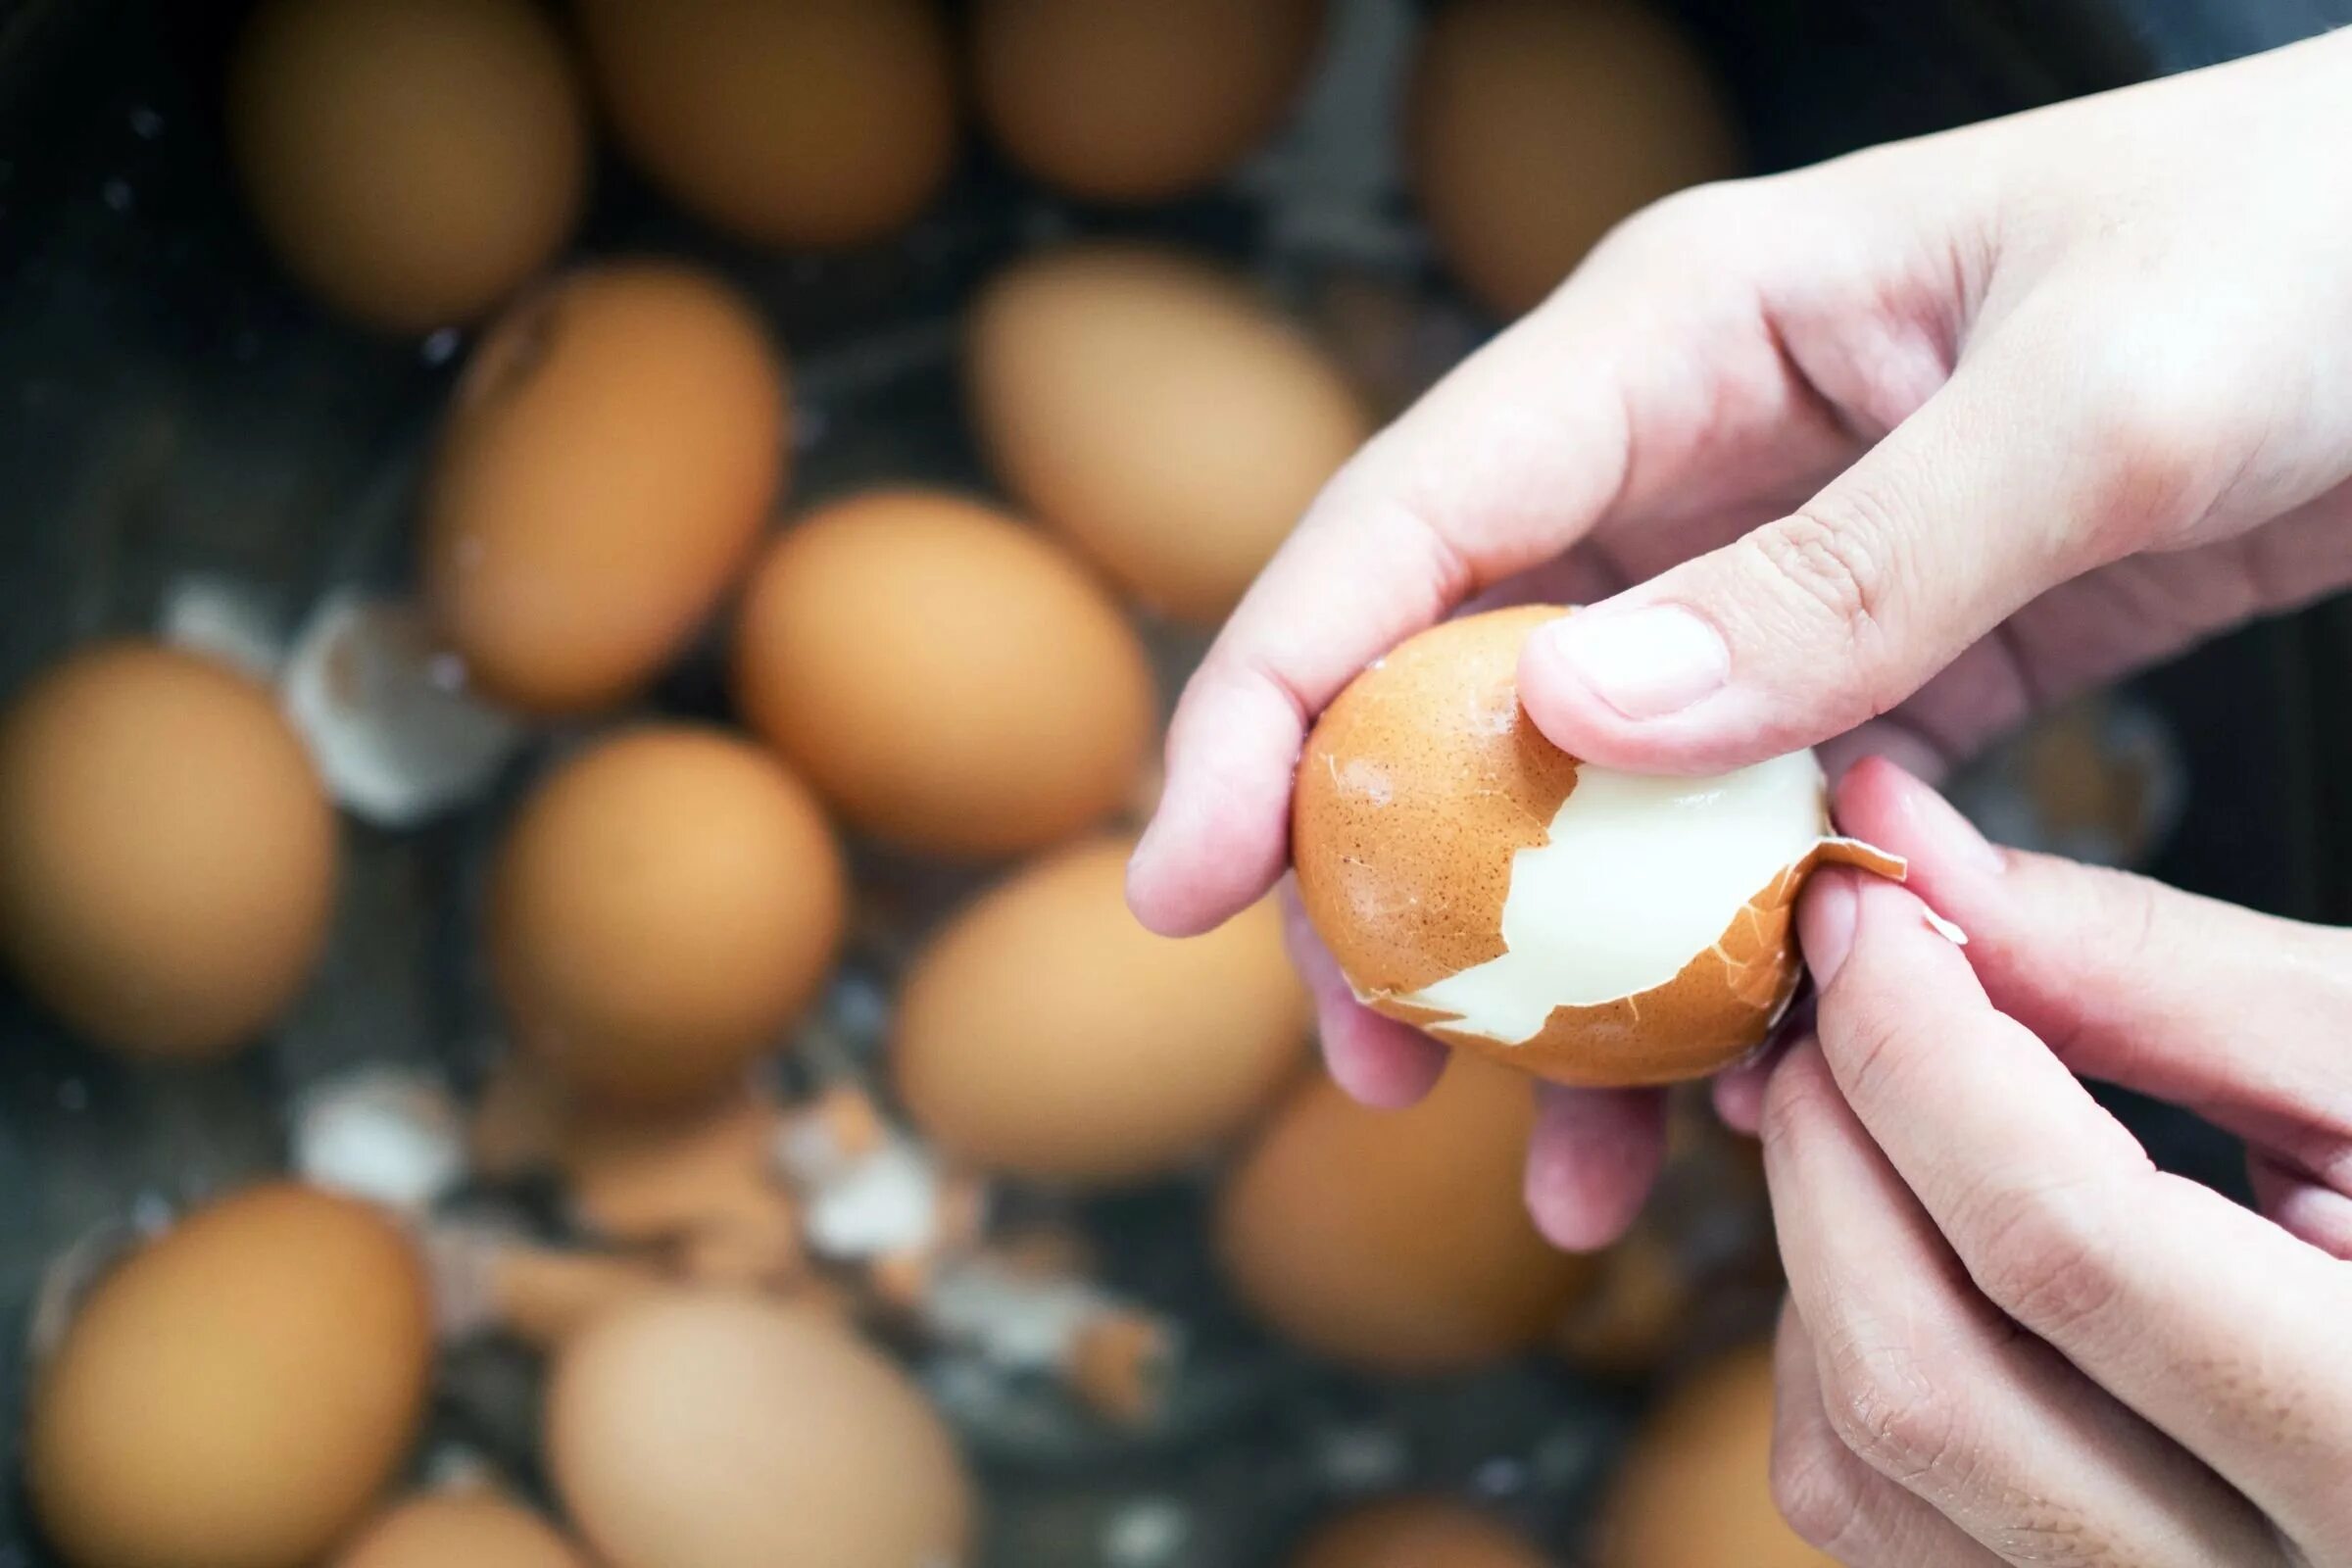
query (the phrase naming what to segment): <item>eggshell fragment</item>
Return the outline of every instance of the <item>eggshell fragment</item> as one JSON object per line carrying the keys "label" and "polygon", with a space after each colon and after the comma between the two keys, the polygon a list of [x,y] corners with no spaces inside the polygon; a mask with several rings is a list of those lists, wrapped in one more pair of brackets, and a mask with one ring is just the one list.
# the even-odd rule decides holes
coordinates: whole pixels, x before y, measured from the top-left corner
{"label": "eggshell fragment", "polygon": [[263,229],[290,270],[328,301],[366,322],[414,331],[471,319],[538,270],[568,237],[585,196],[589,157],[586,106],[564,48],[539,8],[525,0],[272,0],[257,9],[238,43],[229,85],[229,137],[242,182]]}
{"label": "eggshell fragment", "polygon": [[1829,1568],[1833,1560],[1803,1543],[1784,1520],[1772,1498],[1770,1480],[1775,1377],[1768,1344],[1740,1349],[1699,1371],[1666,1398],[1649,1419],[1618,1475],[1604,1504],[1595,1557],[1596,1568],[1683,1568],[1695,1563],[1738,1563],[1742,1568]]}
{"label": "eggshell fragment", "polygon": [[146,642],[114,642],[81,651],[35,677],[0,718],[0,947],[31,992],[92,1040],[141,1056],[213,1059],[248,1043],[289,1004],[313,970],[326,937],[336,882],[338,827],[307,752],[264,686],[209,659]]}
{"label": "eggshell fragment", "polygon": [[486,1494],[457,1493],[414,1497],[389,1510],[334,1560],[334,1568],[587,1568],[586,1559],[546,1521],[519,1505]]}
{"label": "eggshell fragment", "polygon": [[1136,922],[1123,902],[1127,842],[1103,840],[1065,850],[1015,874],[963,911],[934,940],[909,972],[898,1011],[890,1058],[901,1097],[917,1125],[947,1153],[984,1168],[1037,1178],[1111,1184],[1169,1171],[1240,1128],[1300,1062],[1306,1039],[1308,1003],[1284,955],[1278,909],[1264,901],[1206,936],[1178,941],[1152,935]]}
{"label": "eggshell fragment", "polygon": [[1004,151],[1030,173],[1076,196],[1111,202],[1154,202],[1194,191],[1225,173],[1276,127],[1296,96],[1322,33],[1324,0],[1153,0],[1144,4],[1079,0],[982,0],[972,20],[973,66],[981,117]]}
{"label": "eggshell fragment", "polygon": [[1534,1227],[1523,1199],[1522,1174],[1535,1102],[1526,1078],[1477,1058],[1459,1055],[1428,1098],[1408,1110],[1380,1111],[1358,1104],[1326,1078],[1312,1078],[1280,1106],[1227,1179],[1218,1203],[1215,1245],[1240,1298],[1272,1326],[1312,1351],[1374,1369],[1402,1373],[1449,1372],[1497,1360],[1540,1343],[1592,1280],[1592,1261],[1554,1250]]}
{"label": "eggshell fragment", "polygon": [[1385,1500],[1358,1506],[1326,1523],[1312,1535],[1293,1562],[1293,1568],[1546,1568],[1548,1560],[1532,1543],[1479,1509],[1438,1498],[1409,1497]]}
{"label": "eggshell fragment", "polygon": [[1303,907],[1360,998],[1375,1009],[1555,1082],[1601,1086],[1649,1084],[1706,1075],[1759,1046],[1792,998],[1802,974],[1791,926],[1794,899],[1816,864],[1835,860],[1900,877],[1901,861],[1831,834],[1825,782],[1811,755],[1798,753],[1714,779],[1647,779],[1586,767],[1543,737],[1518,703],[1514,670],[1527,634],[1566,611],[1536,605],[1462,618],[1412,638],[1349,685],[1314,727],[1300,764],[1294,806],[1293,852]]}
{"label": "eggshell fragment", "polygon": [[1091,827],[1123,805],[1142,766],[1156,713],[1152,675],[1141,641],[1104,593],[1054,543],[982,504],[940,492],[885,489],[825,505],[787,530],[758,566],[741,608],[734,649],[735,693],[746,717],[852,824],[892,844],[949,858],[983,858],[1046,847]]}
{"label": "eggshell fragment", "polygon": [[1656,6],[1639,0],[1451,0],[1432,19],[1414,67],[1407,142],[1411,183],[1432,235],[1454,272],[1492,308],[1514,316],[1538,304],[1616,222],[1675,190],[1738,172],[1737,142],[1719,90],[1693,50]]}
{"label": "eggshell fragment", "polygon": [[967,374],[980,434],[999,475],[1027,506],[1142,604],[1188,622],[1215,622],[1231,609],[1328,479],[1370,435],[1369,418],[1346,377],[1311,341],[1236,278],[1182,253],[1132,244],[1099,244],[1044,253],[988,283],[972,312]]}
{"label": "eggshell fragment", "polygon": [[625,262],[580,270],[517,302],[483,341],[458,387],[429,480],[422,546],[425,598],[435,622],[480,692],[526,712],[566,715],[608,707],[632,694],[686,644],[746,560],[785,478],[787,397],[781,361],[755,311],[722,281],[668,263]]}
{"label": "eggshell fragment", "polygon": [[740,1297],[681,1294],[631,1305],[603,1318],[564,1347],[552,1384],[546,1425],[550,1472],[569,1513],[603,1561],[614,1568],[902,1568],[962,1562],[971,1533],[972,1492],[950,1435],[919,1394],[897,1369],[847,1331],[814,1313]]}
{"label": "eggshell fragment", "polygon": [[845,872],[828,828],[807,791],[762,750],[712,728],[663,723],[621,732],[572,759],[542,783],[512,825],[495,866],[489,914],[493,971],[520,1046],[574,1094],[610,1105],[661,1110],[713,1096],[739,1081],[754,1057],[782,1044],[783,1029],[820,986],[840,939],[846,899]]}
{"label": "eggshell fragment", "polygon": [[363,1514],[407,1453],[423,1411],[431,1361],[432,1311],[422,1259],[401,1231],[368,1205],[288,1182],[252,1187],[195,1212],[100,1278],[37,1379],[26,1428],[25,1473],[34,1507],[50,1539],[78,1568],[299,1568],[314,1561]]}
{"label": "eggshell fragment", "polygon": [[949,28],[934,0],[579,0],[578,15],[616,132],[627,154],[665,191],[705,220],[753,241],[781,246],[841,246],[879,238],[915,217],[951,172],[956,148],[956,92]]}

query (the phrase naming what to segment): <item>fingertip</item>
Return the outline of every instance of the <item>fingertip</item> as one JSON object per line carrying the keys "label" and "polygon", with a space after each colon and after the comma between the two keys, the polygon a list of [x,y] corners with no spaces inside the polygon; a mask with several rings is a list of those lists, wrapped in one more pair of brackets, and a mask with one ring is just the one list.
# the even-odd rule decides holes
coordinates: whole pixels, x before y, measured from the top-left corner
{"label": "fingertip", "polygon": [[1324,1059],[1334,1082],[1352,1099],[1375,1109],[1394,1110],[1406,1108],[1422,1100],[1441,1078],[1447,1060],[1446,1048],[1407,1026],[1365,1008],[1348,997],[1318,996],[1317,1007]]}
{"label": "fingertip", "polygon": [[1718,1118],[1731,1130],[1749,1137],[1755,1137],[1760,1131],[1764,1099],[1776,1056],[1767,1056],[1729,1069],[1717,1076],[1710,1085],[1711,1100]]}
{"label": "fingertip", "polygon": [[1655,1090],[1583,1090],[1544,1084],[1538,1088],[1539,1111],[1530,1139],[1524,1180],[1525,1202],[1538,1229],[1555,1248],[1578,1252],[1594,1251],[1620,1240],[1639,1214],[1663,1164],[1666,1141],[1664,1096]]}

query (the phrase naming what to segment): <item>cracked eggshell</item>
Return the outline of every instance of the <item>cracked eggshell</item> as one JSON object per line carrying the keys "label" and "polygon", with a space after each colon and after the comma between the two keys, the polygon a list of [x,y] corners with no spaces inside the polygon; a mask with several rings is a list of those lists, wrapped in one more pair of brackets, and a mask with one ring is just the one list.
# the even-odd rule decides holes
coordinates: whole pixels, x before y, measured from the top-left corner
{"label": "cracked eggshell", "polygon": [[1294,805],[1293,852],[1300,897],[1313,925],[1367,1006],[1550,1081],[1589,1086],[1646,1085],[1704,1076],[1759,1046],[1794,995],[1802,971],[1792,932],[1793,902],[1810,870],[1828,859],[1900,876],[1901,861],[1831,834],[1825,781],[1810,754],[1795,754],[1711,780],[1645,779],[1586,767],[1543,737],[1518,702],[1514,672],[1526,636],[1566,610],[1531,605],[1451,620],[1409,640],[1354,680],[1318,721],[1300,760]]}

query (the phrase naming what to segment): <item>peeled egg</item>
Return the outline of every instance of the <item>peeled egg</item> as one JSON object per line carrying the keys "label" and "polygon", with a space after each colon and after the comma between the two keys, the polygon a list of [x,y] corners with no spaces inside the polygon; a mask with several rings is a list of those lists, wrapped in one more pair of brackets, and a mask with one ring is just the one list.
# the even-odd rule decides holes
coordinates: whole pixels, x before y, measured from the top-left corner
{"label": "peeled egg", "polygon": [[1737,145],[1718,87],[1682,34],[1646,0],[1452,0],[1433,18],[1421,46],[1412,80],[1408,141],[1411,180],[1432,236],[1453,270],[1487,305],[1513,316],[1538,304],[1616,222],[1668,193],[1738,172]]}
{"label": "peeled egg", "polygon": [[1345,376],[1302,333],[1261,302],[1242,280],[1181,254],[1131,244],[1102,244],[1050,252],[1014,267],[987,285],[973,311],[969,348],[970,400],[989,458],[1009,489],[1139,602],[1183,620],[1213,623],[1228,612],[1329,477],[1370,434],[1369,418]]}
{"label": "peeled egg", "polygon": [[1774,1400],[1773,1363],[1769,1344],[1740,1349],[1700,1370],[1667,1397],[1646,1424],[1617,1477],[1602,1510],[1596,1568],[1685,1568],[1689,1564],[1737,1563],[1742,1568],[1830,1568],[1832,1559],[1803,1543],[1785,1521],[1771,1497],[1770,1473]]}
{"label": "peeled egg", "polygon": [[1405,1111],[1380,1111],[1361,1105],[1319,1075],[1303,1085],[1273,1115],[1228,1178],[1217,1208],[1216,1243],[1228,1276],[1243,1299],[1273,1327],[1312,1351],[1373,1369],[1402,1373],[1441,1373],[1498,1360],[1542,1342],[1590,1282],[1592,1262],[1553,1249],[1535,1228],[1523,1200],[1522,1169],[1535,1104],[1526,1079],[1475,1057],[1456,1056],[1429,1098]]}
{"label": "peeled egg", "polygon": [[570,760],[543,783],[517,815],[496,861],[489,919],[494,972],[517,1041],[568,1089],[607,1103],[651,1108],[713,1096],[739,1079],[756,1056],[781,1044],[782,1032],[826,975],[840,938],[846,900],[844,869],[827,825],[808,791],[760,748],[714,729],[667,723],[623,731]]}
{"label": "peeled egg", "polygon": [[1359,1505],[1329,1522],[1314,1533],[1293,1562],[1293,1568],[1546,1568],[1549,1559],[1519,1534],[1478,1509],[1438,1498],[1406,1497]]}
{"label": "peeled egg", "polygon": [[1537,606],[1492,612],[1443,624],[1409,640],[1351,682],[1313,728],[1298,772],[1292,845],[1301,903],[1360,1000],[1376,1010],[1551,1081],[1584,1085],[1646,1085],[1708,1074],[1758,1047],[1792,1000],[1802,971],[1791,928],[1793,903],[1808,873],[1826,859],[1901,875],[1900,861],[1832,834],[1822,768],[1808,751],[1710,778],[1641,777],[1584,765],[1546,741],[1519,705],[1514,671],[1527,635],[1565,610]]}
{"label": "peeled egg", "polygon": [[956,858],[987,858],[1049,846],[1093,826],[1125,804],[1142,769],[1156,714],[1152,675],[1140,639],[1101,589],[1053,542],[980,503],[938,492],[888,489],[825,505],[785,532],[756,570],[742,604],[734,650],[735,694],[747,719],[857,828],[904,848]]}
{"label": "peeled egg", "polygon": [[1148,933],[1127,910],[1122,893],[1128,843],[1102,840],[1071,848],[1029,866],[979,899],[935,938],[910,970],[899,1004],[891,1059],[901,1098],[922,1131],[943,1151],[979,1167],[1038,1178],[1110,1183],[1168,1171],[1240,1127],[1298,1064],[1307,1036],[1308,1004],[1285,956],[1278,909],[1265,901],[1206,936],[1178,942]]}
{"label": "peeled egg", "polygon": [[1222,176],[1273,131],[1292,105],[1322,34],[1324,0],[981,0],[971,25],[979,113],[1011,160],[1041,179],[1080,197],[1112,202],[1151,202],[1187,194]]}
{"label": "peeled egg", "polygon": [[654,181],[699,217],[753,241],[779,246],[831,247],[877,239],[910,220],[946,181],[956,153],[957,106],[950,29],[933,0],[578,0],[577,10],[599,82],[623,148]]}
{"label": "peeled egg", "polygon": [[585,1558],[538,1514],[496,1496],[475,1492],[416,1496],[387,1511],[334,1560],[334,1568],[587,1568]]}
{"label": "peeled egg", "polygon": [[267,690],[236,671],[198,656],[143,642],[116,642],[81,651],[35,678],[0,720],[0,945],[30,991],[90,1039],[145,1056],[214,1058],[249,1041],[286,1007],[312,972],[327,932],[336,879],[337,824],[308,753]]}
{"label": "peeled egg", "polygon": [[585,105],[564,44],[530,0],[270,0],[254,14],[237,47],[229,88],[231,144],[243,184],[265,232],[289,269],[326,300],[364,320],[389,328],[415,330],[472,319],[545,265],[568,236],[583,202],[589,151]]}
{"label": "peeled egg", "polygon": [[101,1276],[36,1379],[25,1434],[24,1470],[32,1503],[50,1540],[76,1568],[299,1568],[313,1562],[364,1514],[408,1453],[424,1409],[432,1355],[432,1313],[422,1259],[402,1231],[369,1205],[289,1182],[249,1188],[196,1211]]}
{"label": "peeled egg", "polygon": [[633,262],[583,269],[517,303],[480,346],[458,388],[429,484],[423,545],[425,593],[439,629],[463,660],[470,682],[499,702],[537,713],[573,713],[609,706],[632,694],[690,639],[747,559],[784,480],[787,400],[782,364],[754,310],[719,280],[668,263]]}
{"label": "peeled egg", "polygon": [[746,1297],[678,1294],[617,1308],[568,1342],[559,1359],[548,1400],[545,1443],[555,1487],[602,1563],[623,1568],[910,1568],[964,1562],[971,1532],[972,1491],[949,1432],[914,1386],[894,1366],[825,1315]]}

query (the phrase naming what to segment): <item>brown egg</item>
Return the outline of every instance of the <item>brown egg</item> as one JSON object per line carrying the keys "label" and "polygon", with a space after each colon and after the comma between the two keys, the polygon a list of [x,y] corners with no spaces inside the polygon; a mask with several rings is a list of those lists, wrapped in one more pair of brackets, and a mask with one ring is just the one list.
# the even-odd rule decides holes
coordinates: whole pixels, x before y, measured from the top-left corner
{"label": "brown egg", "polygon": [[578,12],[602,91],[623,148],[655,182],[701,218],[753,241],[778,246],[830,247],[875,240],[906,224],[925,206],[951,173],[956,151],[957,106],[950,33],[934,0],[578,0]]}
{"label": "brown egg", "polygon": [[197,1211],[101,1276],[36,1380],[26,1431],[24,1469],[34,1508],[52,1542],[76,1568],[298,1568],[315,1560],[363,1515],[407,1454],[423,1411],[432,1352],[431,1308],[421,1257],[393,1222],[361,1202],[287,1182],[250,1188]]}
{"label": "brown egg", "polygon": [[1244,1300],[1273,1327],[1312,1351],[1371,1368],[1401,1373],[1448,1372],[1496,1360],[1539,1344],[1587,1285],[1591,1260],[1554,1250],[1533,1227],[1522,1197],[1522,1166],[1535,1104],[1526,1079],[1475,1058],[1456,1056],[1430,1097],[1408,1110],[1386,1112],[1361,1106],[1321,1076],[1305,1083],[1276,1114],[1228,1179],[1219,1206],[1215,1239],[1228,1275]]}
{"label": "brown egg", "polygon": [[1645,1085],[1711,1073],[1759,1046],[1791,1000],[1801,976],[1791,907],[1807,874],[1825,859],[1901,875],[1901,861],[1831,834],[1825,778],[1811,753],[1798,752],[1714,778],[1645,778],[1584,765],[1543,737],[1518,702],[1515,666],[1528,634],[1565,610],[1535,605],[1463,617],[1411,638],[1350,683],[1313,728],[1298,773],[1291,843],[1302,906],[1358,996],[1377,1010],[1552,1081],[1588,1085]]}
{"label": "brown egg", "polygon": [[901,1099],[922,1131],[943,1150],[979,1167],[1038,1178],[1112,1183],[1169,1171],[1239,1128],[1298,1065],[1307,1037],[1308,1004],[1285,955],[1278,909],[1266,900],[1206,936],[1177,942],[1148,933],[1126,909],[1123,888],[1128,842],[1083,844],[1035,863],[978,900],[942,931],[912,967],[900,1000],[891,1057]]}
{"label": "brown egg", "polygon": [[587,1568],[586,1559],[545,1520],[521,1506],[487,1494],[455,1493],[411,1498],[388,1511],[335,1559],[335,1568]]}
{"label": "brown egg", "polygon": [[1452,0],[1430,24],[1413,74],[1408,136],[1412,182],[1429,228],[1451,270],[1487,304],[1509,316],[1539,303],[1617,221],[1671,192],[1738,172],[1738,145],[1717,86],[1690,45],[1644,0]]}
{"label": "brown egg", "polygon": [[312,972],[327,932],[336,877],[337,824],[306,750],[267,690],[208,659],[151,644],[127,641],[90,648],[46,670],[19,696],[0,724],[0,944],[28,988],[75,1028],[100,1043],[146,1056],[213,1058],[248,1042],[285,1008]]}
{"label": "brown egg", "polygon": [[1226,173],[1279,125],[1297,95],[1322,34],[1324,0],[981,0],[973,17],[972,49],[979,111],[988,128],[1013,162],[1041,179],[1082,198],[1126,203],[1158,201],[1196,191]]}
{"label": "brown egg", "polygon": [[893,1365],[822,1314],[748,1298],[683,1294],[621,1308],[571,1340],[560,1357],[549,1397],[545,1436],[551,1474],[571,1517],[609,1568],[899,1568],[963,1562],[971,1534],[973,1496],[952,1438],[918,1392]]}
{"label": "brown egg", "polygon": [[1436,1498],[1398,1498],[1362,1505],[1346,1512],[1317,1530],[1293,1561],[1293,1568],[1544,1568],[1549,1559],[1516,1532],[1473,1507]]}
{"label": "brown egg", "polygon": [[1310,341],[1233,277],[1180,254],[1132,245],[1099,245],[1052,252],[1014,267],[988,284],[973,311],[969,350],[970,399],[984,443],[1000,477],[1042,520],[1066,537],[1141,603],[1181,619],[1209,624],[1228,612],[1326,481],[1370,434],[1367,416],[1346,378]]}
{"label": "brown egg", "polygon": [[1829,1568],[1833,1560],[1803,1543],[1782,1517],[1771,1496],[1770,1471],[1774,1388],[1771,1347],[1761,1344],[1733,1353],[1692,1377],[1656,1410],[1628,1456],[1602,1511],[1596,1568],[1686,1568],[1692,1564],[1737,1563],[1742,1568]]}
{"label": "brown egg", "polygon": [[668,723],[624,731],[569,760],[539,787],[512,826],[496,865],[490,914],[493,968],[518,1043],[572,1091],[608,1103],[656,1108],[712,1096],[738,1081],[756,1056],[781,1044],[782,1032],[826,975],[841,935],[846,898],[844,866],[820,812],[802,785],[760,749],[717,730]]}
{"label": "brown egg", "polygon": [[481,345],[458,389],[430,480],[422,567],[428,605],[475,685],[494,699],[532,712],[576,714],[627,698],[689,641],[747,559],[784,481],[787,403],[782,363],[751,307],[716,279],[668,264],[638,261],[581,270],[517,304]]}
{"label": "brown egg", "polygon": [[780,537],[757,570],[744,598],[734,650],[735,694],[747,719],[857,828],[905,848],[955,858],[985,858],[1043,848],[1088,828],[1124,805],[1142,767],[1156,714],[1152,679],[1140,640],[1097,585],[1048,539],[981,504],[937,492],[889,489],[836,502],[814,512]]}
{"label": "brown egg", "polygon": [[563,42],[530,0],[267,0],[244,29],[231,71],[229,130],[239,173],[264,231],[289,269],[331,304],[371,324],[407,331],[468,320],[494,305],[547,263],[567,238],[582,206],[589,166],[585,106]]}

